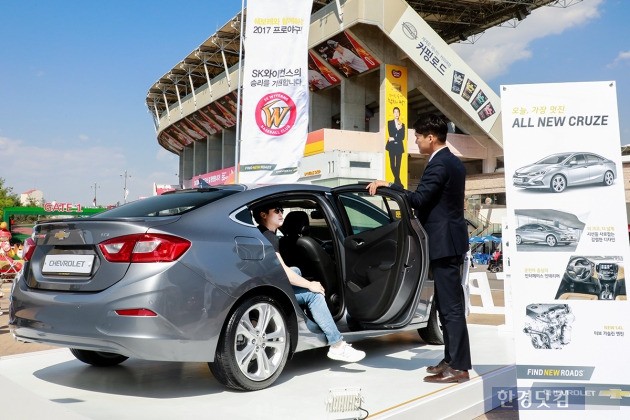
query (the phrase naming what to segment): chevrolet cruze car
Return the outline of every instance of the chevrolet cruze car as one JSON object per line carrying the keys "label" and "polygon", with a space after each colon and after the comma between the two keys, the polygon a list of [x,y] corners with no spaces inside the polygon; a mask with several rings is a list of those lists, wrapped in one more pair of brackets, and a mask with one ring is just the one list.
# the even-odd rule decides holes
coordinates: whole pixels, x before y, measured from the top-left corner
{"label": "chevrolet cruze car", "polygon": [[553,247],[559,244],[566,245],[575,242],[579,239],[577,235],[570,230],[544,224],[534,223],[522,225],[515,229],[516,237],[516,241],[517,245],[528,243],[546,243],[548,246]]}
{"label": "chevrolet cruze car", "polygon": [[37,224],[24,249],[25,266],[13,285],[10,312],[10,329],[18,340],[68,347],[78,360],[96,366],[114,366],[130,358],[166,361],[207,362],[216,379],[228,387],[254,391],[272,385],[293,353],[327,345],[325,337],[300,307],[273,248],[256,227],[250,210],[260,204],[273,203],[286,209],[280,244],[281,254],[288,265],[299,267],[305,277],[324,284],[328,308],[347,342],[402,330],[417,329],[426,343],[443,343],[433,300],[433,282],[428,276],[427,236],[402,194],[382,187],[375,196],[366,195],[365,184],[331,188],[308,185],[279,185],[256,188],[235,185],[203,189],[178,191],[141,200],[87,218],[52,221]]}
{"label": "chevrolet cruze car", "polygon": [[546,189],[556,193],[563,192],[567,187],[591,184],[600,184],[606,186],[611,186],[616,178],[616,167],[613,161],[593,153],[569,152],[550,155],[532,164],[517,169],[513,175],[513,185],[517,187]]}

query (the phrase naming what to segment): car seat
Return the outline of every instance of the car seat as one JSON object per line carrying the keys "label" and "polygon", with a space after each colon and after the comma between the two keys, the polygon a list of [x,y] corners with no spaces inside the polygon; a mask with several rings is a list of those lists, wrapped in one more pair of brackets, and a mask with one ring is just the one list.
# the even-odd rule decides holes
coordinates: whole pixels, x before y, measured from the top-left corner
{"label": "car seat", "polygon": [[302,272],[302,276],[310,280],[318,281],[325,287],[328,306],[334,316],[339,312],[340,308],[338,293],[336,266],[331,257],[315,239],[309,236],[310,231],[309,216],[305,211],[292,211],[285,217],[283,225],[280,229],[284,236],[280,238],[280,253],[287,266],[297,266]]}

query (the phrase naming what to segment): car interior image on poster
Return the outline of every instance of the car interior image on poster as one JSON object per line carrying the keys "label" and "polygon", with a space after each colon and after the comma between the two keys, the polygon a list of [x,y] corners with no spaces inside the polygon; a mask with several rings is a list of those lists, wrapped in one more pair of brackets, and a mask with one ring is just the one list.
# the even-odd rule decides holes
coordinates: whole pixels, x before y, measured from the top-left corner
{"label": "car interior image on poster", "polygon": [[559,300],[603,300],[612,301],[627,300],[625,281],[625,272],[622,258],[618,256],[609,257],[601,256],[588,256],[572,255],[569,260],[555,298]]}

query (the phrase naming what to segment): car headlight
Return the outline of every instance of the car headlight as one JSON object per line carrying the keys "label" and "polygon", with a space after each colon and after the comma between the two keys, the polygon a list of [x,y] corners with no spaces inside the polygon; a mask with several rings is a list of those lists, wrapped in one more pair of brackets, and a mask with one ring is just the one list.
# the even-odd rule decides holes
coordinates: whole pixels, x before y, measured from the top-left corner
{"label": "car headlight", "polygon": [[547,170],[541,170],[539,171],[533,172],[528,174],[530,177],[543,175],[547,173]]}

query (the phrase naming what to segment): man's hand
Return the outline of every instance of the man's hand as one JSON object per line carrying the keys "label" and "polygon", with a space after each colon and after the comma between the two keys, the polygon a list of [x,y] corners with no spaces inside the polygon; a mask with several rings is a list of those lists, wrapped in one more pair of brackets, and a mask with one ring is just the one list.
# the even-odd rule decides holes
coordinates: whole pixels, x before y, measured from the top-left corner
{"label": "man's hand", "polygon": [[390,183],[386,181],[380,180],[375,180],[367,185],[366,188],[371,196],[375,194],[378,187],[386,187],[390,186]]}
{"label": "man's hand", "polygon": [[311,292],[318,293],[325,295],[325,290],[323,286],[319,282],[315,281],[311,281],[308,286],[308,288]]}

